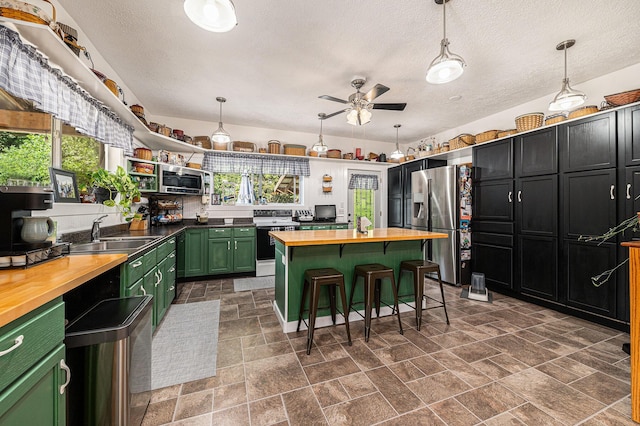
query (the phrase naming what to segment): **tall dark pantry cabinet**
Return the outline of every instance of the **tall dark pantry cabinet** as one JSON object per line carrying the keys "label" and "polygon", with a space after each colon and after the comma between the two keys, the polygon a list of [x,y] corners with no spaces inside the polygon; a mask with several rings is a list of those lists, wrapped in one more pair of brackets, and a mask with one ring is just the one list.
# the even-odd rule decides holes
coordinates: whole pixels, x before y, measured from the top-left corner
{"label": "tall dark pantry cabinet", "polygon": [[619,268],[606,283],[597,288],[590,278],[614,267],[627,258],[628,252],[618,244],[635,236],[630,231],[606,242],[584,241],[579,237],[600,235],[640,210],[640,201],[635,199],[640,193],[640,106],[636,105],[546,127],[473,148],[474,186],[473,212],[472,271],[484,273],[490,289],[519,297],[622,329],[629,321],[627,267]]}

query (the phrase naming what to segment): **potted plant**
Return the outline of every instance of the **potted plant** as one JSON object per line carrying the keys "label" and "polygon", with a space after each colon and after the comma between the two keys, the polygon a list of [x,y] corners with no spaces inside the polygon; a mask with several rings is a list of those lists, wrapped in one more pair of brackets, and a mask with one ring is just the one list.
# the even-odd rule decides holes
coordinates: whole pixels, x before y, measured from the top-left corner
{"label": "potted plant", "polygon": [[[91,182],[95,189],[96,198],[96,202],[99,202],[99,196],[103,198],[102,204],[111,207],[116,207],[120,212],[126,221],[131,221],[135,215],[132,212],[132,203],[140,197],[140,192],[137,184],[126,171],[126,170],[119,165],[114,173],[104,169],[99,169],[91,174]],[[117,194],[121,194],[117,202],[115,198]]]}

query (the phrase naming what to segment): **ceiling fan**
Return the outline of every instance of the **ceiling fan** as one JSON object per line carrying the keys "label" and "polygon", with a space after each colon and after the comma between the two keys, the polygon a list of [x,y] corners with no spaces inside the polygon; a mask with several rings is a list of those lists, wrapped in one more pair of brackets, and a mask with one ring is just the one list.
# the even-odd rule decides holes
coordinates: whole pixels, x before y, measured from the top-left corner
{"label": "ceiling fan", "polygon": [[377,84],[365,94],[360,91],[366,80],[365,78],[356,77],[351,82],[351,86],[355,88],[356,92],[350,95],[347,101],[327,95],[318,96],[320,98],[346,104],[349,106],[342,110],[326,115],[323,119],[329,118],[347,111],[347,123],[359,126],[368,123],[371,117],[371,109],[377,109],[402,111],[406,108],[406,103],[373,103],[372,101],[379,96],[391,89],[381,84]]}

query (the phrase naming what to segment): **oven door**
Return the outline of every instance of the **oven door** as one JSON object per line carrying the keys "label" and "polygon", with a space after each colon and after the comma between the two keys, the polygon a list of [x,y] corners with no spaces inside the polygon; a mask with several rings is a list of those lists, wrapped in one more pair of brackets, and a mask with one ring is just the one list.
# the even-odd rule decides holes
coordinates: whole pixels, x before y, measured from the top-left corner
{"label": "oven door", "polygon": [[266,260],[271,260],[275,259],[275,239],[268,235],[270,231],[275,231],[294,230],[298,229],[298,226],[258,226],[256,229],[256,255],[257,261]]}

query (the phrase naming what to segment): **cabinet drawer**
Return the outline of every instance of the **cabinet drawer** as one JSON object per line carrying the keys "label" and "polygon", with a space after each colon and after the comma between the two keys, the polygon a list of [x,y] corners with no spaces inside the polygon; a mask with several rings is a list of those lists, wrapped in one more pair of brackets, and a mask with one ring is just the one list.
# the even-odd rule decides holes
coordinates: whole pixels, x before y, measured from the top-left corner
{"label": "cabinet drawer", "polygon": [[64,338],[64,304],[61,297],[55,300],[1,328],[0,329],[0,352],[8,350],[14,346],[14,349],[0,357],[0,390],[2,390],[42,358],[57,345],[61,344]]}
{"label": "cabinet drawer", "polygon": [[331,229],[348,229],[348,224],[339,224],[337,225],[332,225]]}
{"label": "cabinet drawer", "polygon": [[230,238],[232,235],[233,228],[210,228],[209,231],[209,238]]}
{"label": "cabinet drawer", "polygon": [[144,254],[143,258],[144,270],[145,274],[147,272],[157,265],[157,253],[156,249],[154,249]]}
{"label": "cabinet drawer", "polygon": [[126,264],[127,284],[133,283],[140,279],[144,274],[144,269],[143,256],[138,257],[138,258],[131,260]]}
{"label": "cabinet drawer", "polygon": [[238,228],[233,228],[233,236],[236,237],[252,237],[256,235],[256,228],[254,227],[236,227]]}
{"label": "cabinet drawer", "polygon": [[487,233],[474,232],[472,245],[477,243],[478,244],[484,244],[511,247],[514,245],[513,236],[509,235],[503,235],[499,234]]}
{"label": "cabinet drawer", "polygon": [[315,230],[329,230],[331,229],[331,225],[314,225],[312,229]]}
{"label": "cabinet drawer", "polygon": [[164,259],[170,253],[175,250],[176,246],[176,242],[175,238],[171,238],[163,243],[156,249],[157,251],[157,259],[160,260]]}
{"label": "cabinet drawer", "polygon": [[165,257],[168,259],[169,259],[169,263],[176,263],[177,259],[177,253],[175,250],[171,252]]}

